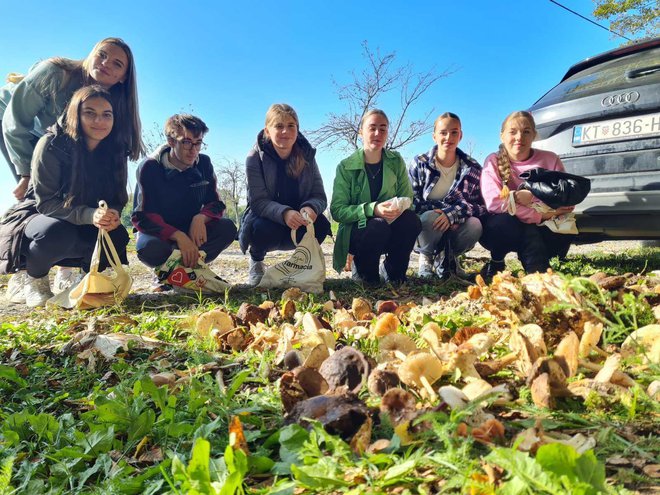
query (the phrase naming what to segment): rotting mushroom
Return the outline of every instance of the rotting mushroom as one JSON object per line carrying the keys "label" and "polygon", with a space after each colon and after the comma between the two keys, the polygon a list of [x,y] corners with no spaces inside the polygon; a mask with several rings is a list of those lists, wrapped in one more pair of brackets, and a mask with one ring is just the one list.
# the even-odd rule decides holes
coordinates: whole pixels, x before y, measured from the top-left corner
{"label": "rotting mushroom", "polygon": [[407,391],[400,388],[390,388],[383,396],[381,402],[380,411],[388,415],[393,426],[396,426],[401,423],[413,419],[418,413],[415,398]]}
{"label": "rotting mushroom", "polygon": [[284,373],[280,380],[280,394],[285,412],[290,412],[296,404],[309,398],[324,394],[328,391],[328,384],[317,370],[300,366],[291,371]]}
{"label": "rotting mushroom", "polygon": [[388,390],[400,386],[400,380],[395,370],[391,366],[387,365],[380,365],[372,370],[368,378],[367,385],[370,393],[377,396],[383,396]]}
{"label": "rotting mushroom", "polygon": [[423,352],[414,354],[410,355],[402,362],[397,371],[400,379],[403,383],[419,390],[424,389],[433,401],[437,399],[437,394],[431,385],[440,378],[444,372],[444,368],[442,363],[436,356]]}
{"label": "rotting mushroom", "polygon": [[377,301],[376,306],[376,313],[379,315],[386,312],[394,313],[400,305],[395,301],[391,300],[387,300],[385,301]]}
{"label": "rotting mushroom", "polygon": [[319,369],[320,374],[325,378],[331,390],[337,389],[342,386],[346,386],[349,391],[357,393],[368,378],[370,369],[369,365],[364,355],[358,350],[352,347],[348,346],[337,351],[323,362]]}

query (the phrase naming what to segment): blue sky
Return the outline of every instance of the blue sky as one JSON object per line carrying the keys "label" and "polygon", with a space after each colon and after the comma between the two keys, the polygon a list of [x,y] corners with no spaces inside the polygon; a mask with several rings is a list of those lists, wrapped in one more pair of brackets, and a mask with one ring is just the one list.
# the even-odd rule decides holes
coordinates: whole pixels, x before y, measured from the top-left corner
{"label": "blue sky", "polygon": [[[264,123],[265,112],[272,102],[287,102],[297,109],[303,130],[321,126],[328,112],[342,112],[332,81],[350,82],[350,71],[363,68],[361,41],[367,40],[370,47],[386,54],[395,50],[399,63],[411,63],[417,71],[455,69],[453,74],[434,85],[416,107],[417,115],[434,108],[436,114],[452,110],[463,120],[463,149],[469,146],[480,161],[498,146],[501,121],[511,111],[527,108],[558,81],[572,63],[620,45],[610,34],[545,0],[393,1],[370,2],[337,0],[332,2],[302,1],[261,2],[116,0],[111,2],[65,1],[57,2],[0,0],[6,14],[11,3],[11,19],[0,31],[0,77],[10,72],[25,72],[35,61],[57,55],[83,59],[101,37],[120,36],[131,46],[136,59],[142,124],[148,130],[161,125],[170,114],[191,109],[210,126],[208,153],[218,165],[223,158],[243,161]],[[336,167],[345,151],[320,149],[317,158],[329,196]],[[4,162],[0,167],[0,211],[12,204],[13,181]],[[431,147],[432,141],[429,134],[401,151],[407,160]],[[592,0],[563,0],[567,6],[589,17],[593,8]],[[383,100],[379,106],[389,113],[396,114],[396,101]]]}

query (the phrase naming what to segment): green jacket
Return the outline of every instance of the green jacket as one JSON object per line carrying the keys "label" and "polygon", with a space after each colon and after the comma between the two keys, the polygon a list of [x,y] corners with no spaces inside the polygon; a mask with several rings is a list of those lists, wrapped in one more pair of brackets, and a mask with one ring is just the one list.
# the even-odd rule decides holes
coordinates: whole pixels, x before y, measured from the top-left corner
{"label": "green jacket", "polygon": [[397,197],[408,197],[412,199],[413,193],[403,158],[397,151],[383,150],[383,181],[381,189],[376,201],[372,203],[368,180],[364,166],[364,151],[360,149],[353,154],[339,163],[336,172],[330,209],[333,219],[339,223],[339,227],[333,253],[333,266],[339,273],[344,268],[349,250],[350,237],[352,228],[364,228],[368,218],[373,217],[376,204]]}

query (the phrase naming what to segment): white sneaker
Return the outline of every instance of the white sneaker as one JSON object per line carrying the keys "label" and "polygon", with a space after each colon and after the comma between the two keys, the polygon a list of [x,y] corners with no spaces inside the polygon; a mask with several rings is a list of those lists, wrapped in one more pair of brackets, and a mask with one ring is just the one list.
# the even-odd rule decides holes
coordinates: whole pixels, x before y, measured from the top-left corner
{"label": "white sneaker", "polygon": [[27,276],[27,282],[25,286],[25,302],[28,307],[32,307],[43,306],[49,298],[54,297],[50,287],[48,275],[40,278],[34,278],[28,275]]}
{"label": "white sneaker", "polygon": [[24,269],[11,275],[9,279],[5,296],[7,300],[13,303],[18,303],[20,304],[25,303],[25,286],[27,282],[27,273]]}
{"label": "white sneaker", "polygon": [[420,254],[419,256],[418,273],[418,277],[428,279],[433,278],[435,274],[434,271],[434,258],[431,256]]}
{"label": "white sneaker", "polygon": [[256,261],[250,258],[250,260],[248,284],[253,287],[257,286],[260,282],[264,274],[266,267],[265,263],[262,261]]}
{"label": "white sneaker", "polygon": [[56,293],[64,292],[71,287],[77,284],[82,280],[83,276],[80,270],[68,267],[58,267],[55,276],[53,284],[53,291]]}

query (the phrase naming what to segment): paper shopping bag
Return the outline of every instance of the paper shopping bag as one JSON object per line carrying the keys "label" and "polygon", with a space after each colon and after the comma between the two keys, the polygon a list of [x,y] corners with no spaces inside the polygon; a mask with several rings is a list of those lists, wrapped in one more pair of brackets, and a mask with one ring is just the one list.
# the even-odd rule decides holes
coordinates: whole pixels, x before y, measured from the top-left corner
{"label": "paper shopping bag", "polygon": [[291,235],[295,248],[291,256],[286,260],[267,268],[258,287],[269,288],[280,288],[297,287],[306,292],[319,293],[323,292],[323,284],[326,276],[324,255],[315,236],[314,224],[308,216],[304,214],[305,218],[308,222],[307,230],[300,243],[296,243],[296,231],[292,230]]}

